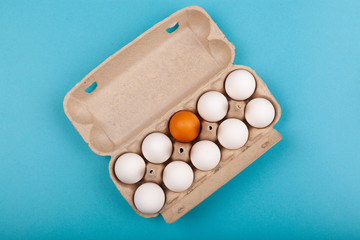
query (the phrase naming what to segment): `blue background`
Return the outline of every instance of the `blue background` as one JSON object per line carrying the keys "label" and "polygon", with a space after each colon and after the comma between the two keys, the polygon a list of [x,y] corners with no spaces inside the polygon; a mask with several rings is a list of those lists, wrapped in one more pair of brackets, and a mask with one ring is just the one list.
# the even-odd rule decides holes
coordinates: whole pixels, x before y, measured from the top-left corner
{"label": "blue background", "polygon": [[[268,238],[360,238],[360,137],[360,1],[228,1],[224,2],[210,1],[89,1],[0,1],[0,125],[1,129],[0,146],[1,161],[0,174],[0,239],[120,238],[133,236],[151,239],[203,238],[210,239],[218,236],[259,239]],[[108,176],[109,157],[98,156],[91,151],[64,114],[62,104],[65,94],[90,71],[112,54],[158,22],[181,8],[196,4],[202,6],[209,13],[236,48],[235,63],[251,66],[266,83],[282,107],[283,114],[276,128],[283,136],[283,140],[235,178],[173,225],[167,225],[161,217],[150,219],[141,218],[129,207]]]}

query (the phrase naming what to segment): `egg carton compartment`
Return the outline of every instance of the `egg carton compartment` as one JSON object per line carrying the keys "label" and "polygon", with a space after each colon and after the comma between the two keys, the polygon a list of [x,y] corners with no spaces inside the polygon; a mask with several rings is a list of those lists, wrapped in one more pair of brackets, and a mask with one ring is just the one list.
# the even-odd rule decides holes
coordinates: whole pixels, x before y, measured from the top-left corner
{"label": "egg carton compartment", "polygon": [[[64,100],[65,113],[92,150],[99,155],[110,155],[109,171],[112,181],[131,207],[141,216],[148,218],[161,214],[167,223],[173,223],[244,169],[280,140],[281,136],[273,127],[280,118],[281,108],[264,83],[250,67],[232,64],[234,57],[234,47],[225,37],[207,13],[201,7],[191,6],[178,11],[153,27],[116,53],[91,72],[68,93]],[[197,114],[201,122],[201,130],[199,136],[191,143],[179,143],[172,138],[168,128],[170,118],[177,112],[187,110]],[[224,149],[217,140],[217,131],[220,123],[227,118],[236,118],[241,120],[247,125],[249,133],[248,141],[244,146],[236,150]],[[165,192],[165,204],[159,212],[154,214],[142,214],[134,205],[134,193],[139,186],[147,181],[159,184]],[[154,132],[162,132],[172,139],[173,147],[172,155],[166,162],[159,164],[149,163],[141,152],[141,143],[147,135]],[[229,104],[228,113],[224,119],[216,123],[204,121],[197,112],[197,102],[201,95],[209,91],[218,91],[225,95]],[[114,171],[114,166],[118,157],[127,152],[140,154],[146,162],[145,176],[136,184],[126,184],[118,180]],[[194,180],[190,188],[182,192],[174,192],[167,189],[162,180],[163,171],[166,165],[175,160],[187,162],[194,170]],[[231,72],[239,69],[246,70],[254,76],[257,88],[251,97],[243,101],[232,100],[225,92],[224,81]],[[207,171],[198,170],[191,164],[190,157],[191,146],[200,140],[209,140],[216,143],[221,151],[221,161],[214,169]],[[275,109],[275,118],[269,126],[259,129],[253,127],[246,123],[244,115],[247,102],[259,96],[270,101]],[[84,91],[95,82],[98,86],[90,93]]]}

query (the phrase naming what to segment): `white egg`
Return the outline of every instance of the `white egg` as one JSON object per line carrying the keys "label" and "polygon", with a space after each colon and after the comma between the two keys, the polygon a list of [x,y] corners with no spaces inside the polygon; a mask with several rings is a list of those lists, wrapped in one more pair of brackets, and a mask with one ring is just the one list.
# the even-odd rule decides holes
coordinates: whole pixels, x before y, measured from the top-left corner
{"label": "white egg", "polygon": [[205,171],[210,170],[216,167],[218,164],[221,158],[221,153],[219,148],[214,142],[207,140],[203,140],[194,144],[192,148],[191,147],[190,158],[192,163],[197,169]]}
{"label": "white egg", "polygon": [[271,102],[266,99],[262,98],[255,98],[248,102],[245,108],[245,118],[248,123],[252,126],[256,128],[262,128],[266,127],[271,124],[274,119],[275,115],[275,110]]}
{"label": "white egg", "polygon": [[145,214],[154,214],[160,211],[164,204],[165,200],[165,194],[162,188],[158,185],[154,183],[145,183],[140,186],[139,186],[135,192],[134,197],[134,203],[137,209],[141,212]]}
{"label": "white egg", "polygon": [[146,136],[142,143],[142,152],[145,158],[149,161],[153,163],[162,163],[169,159],[172,153],[172,143],[169,137],[162,133],[156,132],[150,134]]}
{"label": "white egg", "polygon": [[199,99],[197,105],[197,110],[201,117],[205,120],[211,122],[215,122],[219,121],[225,117],[228,111],[228,102],[226,98],[222,93],[215,91],[211,91],[204,93]]}
{"label": "white egg", "polygon": [[169,163],[165,168],[163,174],[163,181],[166,187],[172,191],[176,192],[180,192],[184,191],[189,188],[192,184],[193,183],[194,175],[192,168],[186,163],[182,161],[176,161]]}
{"label": "white egg", "polygon": [[218,132],[217,135],[219,143],[225,148],[233,150],[233,149],[237,149],[241,147],[247,142],[248,138],[248,129],[246,125],[241,120],[233,118],[229,118],[231,119],[227,119],[220,124],[218,128]]}
{"label": "white egg", "polygon": [[245,70],[235,70],[228,75],[225,82],[225,88],[226,92],[232,99],[237,100],[244,100],[248,98],[254,93],[256,86],[256,82],[254,76],[249,72]]}
{"label": "white egg", "polygon": [[122,155],[121,155],[116,161],[114,169],[116,177],[122,182],[128,184],[133,184],[141,180],[143,177],[145,173],[145,169],[146,165],[145,162],[141,156],[137,154],[133,153],[126,153]]}

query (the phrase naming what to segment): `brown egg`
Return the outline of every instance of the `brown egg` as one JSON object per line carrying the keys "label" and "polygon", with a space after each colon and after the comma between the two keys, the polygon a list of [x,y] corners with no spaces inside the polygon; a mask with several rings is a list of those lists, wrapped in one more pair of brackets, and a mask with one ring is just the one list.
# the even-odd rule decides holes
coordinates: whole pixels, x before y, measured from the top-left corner
{"label": "brown egg", "polygon": [[183,142],[190,142],[194,140],[199,134],[200,130],[200,121],[197,116],[193,113],[189,111],[180,111],[176,113],[175,113],[170,120],[169,127],[170,132],[173,137],[178,141]]}

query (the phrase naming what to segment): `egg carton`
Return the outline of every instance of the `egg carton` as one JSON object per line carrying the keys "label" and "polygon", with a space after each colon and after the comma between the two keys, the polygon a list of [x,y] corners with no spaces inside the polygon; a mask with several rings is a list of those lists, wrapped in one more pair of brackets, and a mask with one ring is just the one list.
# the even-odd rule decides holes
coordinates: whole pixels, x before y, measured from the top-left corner
{"label": "egg carton", "polygon": [[[147,218],[156,216],[160,213],[167,223],[173,223],[209,196],[248,166],[280,140],[281,136],[273,127],[280,117],[281,108],[262,80],[251,68],[233,64],[235,52],[234,48],[205,10],[197,6],[190,6],[178,11],[154,26],[117,52],[92,71],[72,89],[66,95],[64,101],[64,110],[71,122],[89,146],[96,154],[110,156],[109,170],[111,178],[117,188],[130,205],[139,215]],[[197,101],[202,94],[211,90],[219,91],[229,99],[229,109],[226,118],[236,118],[244,121],[249,129],[249,138],[244,146],[236,150],[225,149],[218,143],[216,135],[219,122],[215,123],[207,122],[201,119],[201,132],[197,139],[189,143],[176,142],[171,136],[168,129],[169,120],[173,114],[181,110],[189,110],[198,115],[196,109]],[[131,152],[141,155],[141,144],[144,138],[152,132],[162,132],[171,138],[173,143],[173,152],[171,158],[163,164],[154,164],[146,161],[146,173],[141,181],[135,184],[126,184],[119,181],[114,173],[114,166],[118,157],[124,153]],[[136,209],[133,198],[136,188],[145,182],[155,182],[163,188],[166,198],[165,204],[158,214],[147,215],[142,213]],[[162,181],[162,172],[165,166],[173,160],[181,160],[189,163],[194,172],[194,182],[188,190],[179,193],[168,190]],[[227,96],[224,89],[224,81],[227,75],[237,69],[248,70],[256,79],[256,89],[253,95],[245,101],[235,101]],[[204,139],[214,141],[221,149],[221,160],[215,169],[208,171],[200,171],[191,164],[189,156],[191,146],[196,142]],[[265,128],[259,129],[252,127],[245,122],[244,113],[246,103],[257,96],[270,100],[275,109],[275,117],[272,123]]]}

